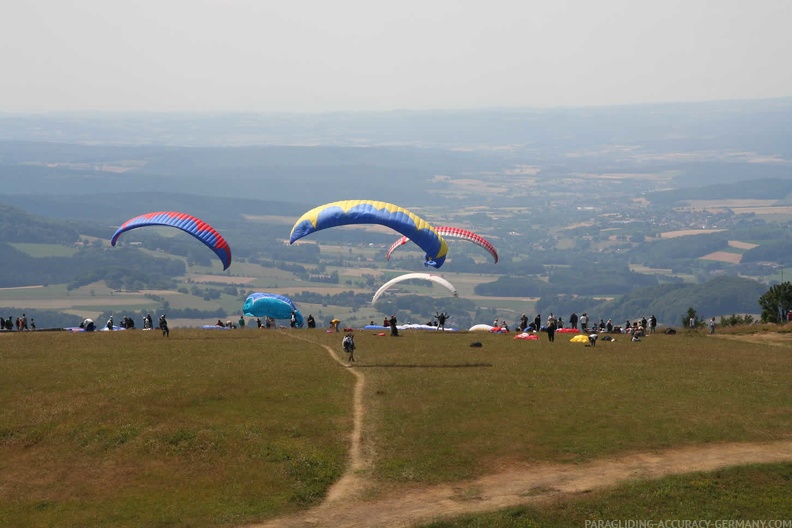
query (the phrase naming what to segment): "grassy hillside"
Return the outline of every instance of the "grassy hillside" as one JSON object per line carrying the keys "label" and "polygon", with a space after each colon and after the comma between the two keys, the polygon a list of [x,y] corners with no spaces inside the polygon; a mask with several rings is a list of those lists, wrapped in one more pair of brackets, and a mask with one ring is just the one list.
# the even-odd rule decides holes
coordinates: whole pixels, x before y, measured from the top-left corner
{"label": "grassy hillside", "polygon": [[[0,475],[0,524],[7,526],[239,526],[316,505],[345,468],[351,419],[352,373],[336,364],[321,345],[340,350],[340,336],[322,331],[208,331],[175,329],[167,339],[155,332],[136,331],[94,334],[32,333],[0,335]],[[792,427],[789,343],[776,346],[720,339],[697,333],[652,336],[636,344],[623,339],[589,348],[560,337],[555,343],[518,341],[507,335],[438,333],[414,331],[397,338],[359,332],[356,369],[366,376],[364,438],[374,456],[372,496],[402,487],[454,481],[484,475],[503,465],[540,462],[575,463],[628,453],[707,443],[787,439]],[[669,493],[659,503],[670,509],[677,496]],[[775,486],[765,479],[759,472],[756,486]],[[481,350],[468,347],[471,339],[483,342]]]}

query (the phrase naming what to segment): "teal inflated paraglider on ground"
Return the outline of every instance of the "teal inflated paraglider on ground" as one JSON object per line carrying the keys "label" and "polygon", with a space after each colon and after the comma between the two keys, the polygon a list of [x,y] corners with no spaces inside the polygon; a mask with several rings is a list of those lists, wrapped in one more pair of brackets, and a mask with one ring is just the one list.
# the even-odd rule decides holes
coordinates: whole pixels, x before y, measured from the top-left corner
{"label": "teal inflated paraglider on ground", "polygon": [[243,306],[243,312],[245,316],[254,317],[270,317],[274,319],[290,319],[293,312],[295,313],[296,321],[296,327],[301,328],[304,324],[304,320],[302,315],[292,300],[287,297],[281,295],[269,293],[252,293],[247,298]]}

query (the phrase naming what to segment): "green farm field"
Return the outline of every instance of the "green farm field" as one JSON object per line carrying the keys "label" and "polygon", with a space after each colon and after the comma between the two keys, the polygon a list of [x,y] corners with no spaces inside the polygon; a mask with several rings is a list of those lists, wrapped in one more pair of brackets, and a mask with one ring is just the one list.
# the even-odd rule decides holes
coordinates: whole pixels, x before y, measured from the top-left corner
{"label": "green farm field", "polygon": [[[357,331],[356,363],[347,363],[338,334],[318,330],[197,330],[173,328],[170,338],[144,331],[85,334],[44,332],[0,333],[0,526],[246,526],[260,522],[268,526],[343,525],[390,526],[449,521],[436,526],[569,526],[594,518],[633,518],[644,504],[652,511],[720,518],[747,515],[790,519],[792,508],[787,500],[792,466],[792,338],[782,333],[731,336],[690,333],[650,336],[635,344],[622,337],[587,348],[559,334],[556,343],[514,340],[512,335],[402,331],[398,338]],[[696,497],[696,503],[680,501],[680,496]],[[743,506],[753,500],[762,510]]]}

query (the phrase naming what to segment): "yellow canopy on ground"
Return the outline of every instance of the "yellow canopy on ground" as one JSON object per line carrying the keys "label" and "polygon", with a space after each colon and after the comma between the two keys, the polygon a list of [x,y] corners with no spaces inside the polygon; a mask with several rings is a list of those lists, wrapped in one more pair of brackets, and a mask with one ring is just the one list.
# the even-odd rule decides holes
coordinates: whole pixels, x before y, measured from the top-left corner
{"label": "yellow canopy on ground", "polygon": [[589,339],[587,335],[580,334],[571,338],[570,341],[571,342],[589,343]]}

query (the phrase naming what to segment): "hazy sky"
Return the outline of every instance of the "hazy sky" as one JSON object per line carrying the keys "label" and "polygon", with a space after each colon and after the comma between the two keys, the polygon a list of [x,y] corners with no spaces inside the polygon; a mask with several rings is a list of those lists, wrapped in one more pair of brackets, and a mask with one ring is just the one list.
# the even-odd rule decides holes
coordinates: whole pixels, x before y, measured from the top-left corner
{"label": "hazy sky", "polygon": [[389,0],[23,0],[0,1],[0,111],[17,112],[101,110],[192,111],[318,111],[463,108],[507,106],[583,106],[668,101],[757,98],[792,95],[792,0]]}

